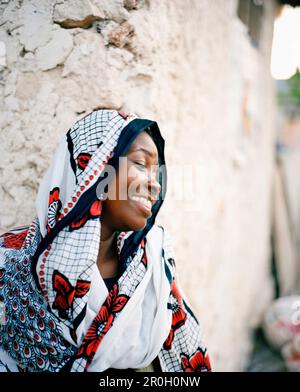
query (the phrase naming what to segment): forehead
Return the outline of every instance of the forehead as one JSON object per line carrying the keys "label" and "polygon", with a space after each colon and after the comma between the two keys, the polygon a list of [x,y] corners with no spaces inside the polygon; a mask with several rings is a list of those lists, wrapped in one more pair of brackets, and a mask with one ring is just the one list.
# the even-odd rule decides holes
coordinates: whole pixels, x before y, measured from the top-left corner
{"label": "forehead", "polygon": [[144,131],[143,130],[136,138],[132,143],[128,151],[128,153],[141,149],[141,151],[145,151],[144,150],[148,151],[151,155],[157,159],[158,159],[158,153],[157,148],[152,138]]}

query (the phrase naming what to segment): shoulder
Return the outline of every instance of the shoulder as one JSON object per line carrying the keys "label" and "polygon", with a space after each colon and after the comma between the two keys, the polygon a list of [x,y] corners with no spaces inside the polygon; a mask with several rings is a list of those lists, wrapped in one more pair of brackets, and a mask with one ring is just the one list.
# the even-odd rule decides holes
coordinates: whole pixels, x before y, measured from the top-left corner
{"label": "shoulder", "polygon": [[154,224],[148,232],[146,236],[146,237],[148,240],[151,236],[156,235],[163,235],[164,231],[164,228],[160,225]]}
{"label": "shoulder", "polygon": [[158,224],[154,224],[147,234],[146,236],[147,238],[150,233],[150,235],[154,233],[159,233],[165,237],[169,237],[170,239],[170,235],[169,232],[167,228],[163,226]]}
{"label": "shoulder", "polygon": [[172,243],[172,239],[170,235],[169,230],[164,227],[160,225],[153,225],[153,226],[146,236],[146,240],[151,243],[151,245],[155,247],[155,248],[159,248],[160,247],[162,251],[162,256],[169,265],[173,268],[175,268],[175,260],[174,251]]}
{"label": "shoulder", "polygon": [[149,241],[153,241],[157,243],[157,244],[162,243],[162,246],[165,247],[166,243],[171,241],[170,236],[168,231],[165,227],[156,224],[152,226],[152,227],[149,231],[146,236],[146,239]]}

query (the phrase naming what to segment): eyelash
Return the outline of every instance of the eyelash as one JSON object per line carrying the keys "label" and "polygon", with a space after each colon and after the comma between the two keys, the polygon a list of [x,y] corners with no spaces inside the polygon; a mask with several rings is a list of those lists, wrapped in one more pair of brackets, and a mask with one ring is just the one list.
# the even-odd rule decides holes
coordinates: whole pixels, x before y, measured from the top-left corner
{"label": "eyelash", "polygon": [[[148,169],[147,168],[146,164],[144,164],[138,161],[133,161],[134,164],[138,166],[140,170],[144,171]],[[155,178],[157,177],[157,173],[156,172]]]}
{"label": "eyelash", "polygon": [[134,161],[134,163],[140,167],[144,168],[145,169],[146,169],[146,165],[143,164],[137,161]]}

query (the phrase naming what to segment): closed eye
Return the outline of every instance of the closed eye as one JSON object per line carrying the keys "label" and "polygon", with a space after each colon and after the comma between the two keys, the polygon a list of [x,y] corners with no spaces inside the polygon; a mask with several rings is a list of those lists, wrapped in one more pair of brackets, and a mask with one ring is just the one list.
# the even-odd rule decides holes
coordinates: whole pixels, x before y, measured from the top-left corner
{"label": "closed eye", "polygon": [[[149,171],[149,174],[155,178],[157,179],[158,172],[157,167],[157,165],[156,165],[149,167],[148,166],[146,162],[142,161],[132,160],[133,164],[138,167],[138,169],[142,171],[142,172]],[[153,167],[157,168],[156,169],[153,173]]]}
{"label": "closed eye", "polygon": [[141,168],[147,169],[146,168],[146,164],[143,163],[138,161],[134,161],[135,164]]}

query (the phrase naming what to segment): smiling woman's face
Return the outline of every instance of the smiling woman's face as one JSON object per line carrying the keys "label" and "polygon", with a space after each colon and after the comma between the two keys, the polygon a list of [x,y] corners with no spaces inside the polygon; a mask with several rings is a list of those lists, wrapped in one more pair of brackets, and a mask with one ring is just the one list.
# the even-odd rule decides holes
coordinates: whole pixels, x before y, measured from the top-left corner
{"label": "smiling woman's face", "polygon": [[103,201],[102,216],[102,224],[105,224],[111,231],[135,231],[143,229],[147,223],[147,219],[151,216],[151,209],[158,197],[160,190],[160,185],[157,180],[158,160],[158,152],[155,144],[151,137],[144,131],[140,133],[131,145],[125,157],[127,159],[121,159],[120,165],[111,189],[115,189],[115,197],[111,197],[109,191],[107,200]]}

